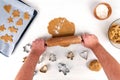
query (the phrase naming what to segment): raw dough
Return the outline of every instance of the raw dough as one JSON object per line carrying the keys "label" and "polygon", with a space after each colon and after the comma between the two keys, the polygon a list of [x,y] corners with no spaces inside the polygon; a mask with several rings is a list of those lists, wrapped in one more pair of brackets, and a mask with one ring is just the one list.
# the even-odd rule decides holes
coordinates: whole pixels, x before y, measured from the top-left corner
{"label": "raw dough", "polygon": [[100,62],[99,64],[98,60],[94,60],[90,62],[89,66],[88,66],[90,70],[95,71],[100,71],[101,67],[102,69]]}

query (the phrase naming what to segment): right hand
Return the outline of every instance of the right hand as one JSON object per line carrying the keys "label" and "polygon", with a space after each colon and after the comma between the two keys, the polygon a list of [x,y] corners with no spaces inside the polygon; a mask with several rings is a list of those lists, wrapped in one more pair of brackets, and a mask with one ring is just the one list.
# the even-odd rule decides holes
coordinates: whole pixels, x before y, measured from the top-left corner
{"label": "right hand", "polygon": [[96,47],[99,43],[99,42],[96,36],[92,34],[84,34],[82,35],[83,41],[83,45],[86,47],[91,49]]}

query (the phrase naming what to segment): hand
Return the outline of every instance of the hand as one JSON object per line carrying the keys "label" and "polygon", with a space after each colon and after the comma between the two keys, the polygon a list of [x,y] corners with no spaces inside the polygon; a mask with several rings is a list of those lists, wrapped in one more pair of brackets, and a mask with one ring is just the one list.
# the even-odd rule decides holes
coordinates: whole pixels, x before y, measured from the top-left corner
{"label": "hand", "polygon": [[83,41],[83,45],[86,47],[91,49],[96,47],[97,45],[98,44],[99,44],[98,40],[96,36],[92,34],[84,34],[82,35]]}
{"label": "hand", "polygon": [[46,49],[45,43],[43,39],[35,39],[37,40],[33,41],[32,46],[32,52],[36,54],[41,55]]}

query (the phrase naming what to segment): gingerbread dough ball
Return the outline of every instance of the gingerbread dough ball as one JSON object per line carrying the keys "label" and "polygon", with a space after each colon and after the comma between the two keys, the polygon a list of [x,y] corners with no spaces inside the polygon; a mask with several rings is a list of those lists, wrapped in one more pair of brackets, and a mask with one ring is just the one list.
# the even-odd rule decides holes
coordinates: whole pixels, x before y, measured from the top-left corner
{"label": "gingerbread dough ball", "polygon": [[90,62],[89,66],[88,66],[90,70],[95,71],[100,71],[101,67],[102,69],[101,65],[98,60],[94,60]]}

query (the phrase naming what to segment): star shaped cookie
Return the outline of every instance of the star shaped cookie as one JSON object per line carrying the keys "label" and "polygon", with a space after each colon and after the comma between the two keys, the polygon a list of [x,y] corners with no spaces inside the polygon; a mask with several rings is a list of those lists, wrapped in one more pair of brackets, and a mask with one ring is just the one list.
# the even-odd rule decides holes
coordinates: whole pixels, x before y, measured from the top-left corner
{"label": "star shaped cookie", "polygon": [[9,23],[13,22],[13,18],[11,17],[9,17],[8,20]]}

